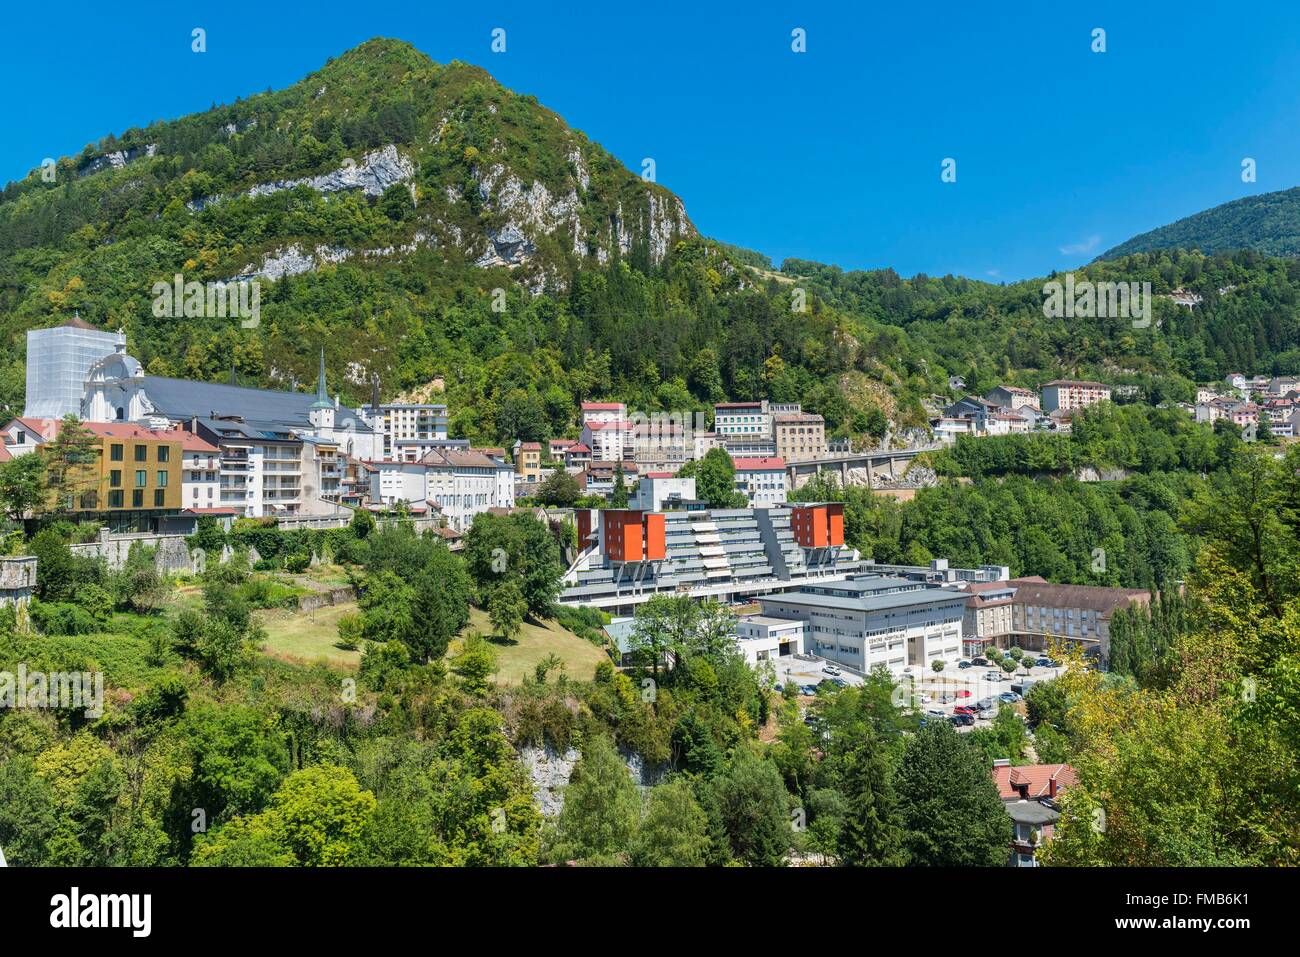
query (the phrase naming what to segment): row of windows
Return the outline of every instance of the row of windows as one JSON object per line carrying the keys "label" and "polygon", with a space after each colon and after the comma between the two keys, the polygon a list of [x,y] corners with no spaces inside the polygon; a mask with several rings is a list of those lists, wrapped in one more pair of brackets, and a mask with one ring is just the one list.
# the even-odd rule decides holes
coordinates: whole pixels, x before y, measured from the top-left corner
{"label": "row of windows", "polygon": [[[110,447],[110,460],[116,462],[124,461],[124,444],[112,443]],[[139,444],[134,447],[133,460],[137,462],[147,462],[149,445]],[[170,446],[160,444],[155,446],[156,450],[156,462],[165,463],[169,461],[170,453]]]}
{"label": "row of windows", "polygon": [[[107,506],[111,509],[126,508],[125,492],[119,488],[108,492],[107,499]],[[97,492],[91,491],[80,496],[80,507],[85,510],[93,510],[99,508],[99,497]],[[146,494],[144,489],[138,488],[131,491],[131,508],[144,508],[146,501]],[[154,490],[152,498],[153,507],[158,508],[165,507],[165,490],[161,488]]]}
{"label": "row of windows", "polygon": [[[144,469],[135,470],[134,487],[142,489],[148,486],[148,471]],[[121,470],[115,469],[110,471],[109,484],[111,488],[121,488],[123,475]],[[169,473],[160,469],[156,474],[155,487],[160,489],[168,487]]]}

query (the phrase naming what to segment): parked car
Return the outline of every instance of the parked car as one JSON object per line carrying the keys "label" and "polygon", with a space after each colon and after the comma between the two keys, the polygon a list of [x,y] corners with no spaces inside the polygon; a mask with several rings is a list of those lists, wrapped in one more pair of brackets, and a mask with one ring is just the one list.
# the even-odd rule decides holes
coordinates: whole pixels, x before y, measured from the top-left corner
{"label": "parked car", "polygon": [[976,709],[972,707],[964,705],[958,705],[954,707],[954,714],[968,714],[973,715],[976,713]]}
{"label": "parked car", "polygon": [[941,709],[931,708],[926,710],[925,714],[930,717],[941,718],[947,717],[946,713]]}
{"label": "parked car", "polygon": [[799,687],[799,693],[802,695],[815,695],[817,690],[815,686],[805,684]]}
{"label": "parked car", "polygon": [[954,714],[949,717],[949,721],[955,726],[973,726],[975,722],[974,716],[967,714]]}
{"label": "parked car", "polygon": [[971,664],[974,666],[983,667],[987,667],[991,664],[988,659],[982,656],[971,659]]}
{"label": "parked car", "polygon": [[991,707],[989,708],[983,708],[978,711],[976,715],[979,719],[992,721],[996,718],[997,710]]}
{"label": "parked car", "polygon": [[1001,682],[1004,678],[1004,673],[997,671],[988,671],[983,676],[985,681],[992,682]]}
{"label": "parked car", "polygon": [[823,665],[823,672],[828,675],[837,676],[843,672],[837,667],[830,664]]}
{"label": "parked car", "polygon": [[1035,662],[1036,666],[1053,668],[1057,667],[1056,663],[1050,658],[1046,656],[1037,658]]}
{"label": "parked car", "polygon": [[958,661],[958,669],[967,669],[973,666],[973,662],[963,659]]}
{"label": "parked car", "polygon": [[986,697],[977,702],[977,708],[980,710],[996,709],[998,701],[995,697]]}
{"label": "parked car", "polygon": [[998,696],[999,700],[1008,704],[1021,700],[1021,696],[1013,692],[1008,691],[1002,693]]}
{"label": "parked car", "polygon": [[842,678],[838,677],[830,679],[830,683],[840,688],[848,687],[848,682]]}

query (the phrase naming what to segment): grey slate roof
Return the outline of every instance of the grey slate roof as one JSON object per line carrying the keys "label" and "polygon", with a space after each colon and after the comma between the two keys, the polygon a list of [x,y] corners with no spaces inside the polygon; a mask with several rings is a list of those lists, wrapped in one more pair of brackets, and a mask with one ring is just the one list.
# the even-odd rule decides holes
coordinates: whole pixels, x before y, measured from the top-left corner
{"label": "grey slate roof", "polygon": [[[225,416],[241,416],[250,426],[276,431],[292,428],[307,429],[311,427],[309,412],[317,398],[314,394],[260,389],[146,375],[144,379],[145,392],[160,414],[176,419],[195,417],[206,419],[215,414]],[[373,431],[355,410],[341,406],[335,411],[335,423],[341,426],[351,420],[350,430],[360,433],[369,433]]]}
{"label": "grey slate roof", "polygon": [[1018,823],[1036,825],[1055,823],[1060,817],[1060,812],[1038,801],[1024,800],[1005,801],[1004,805],[1012,819]]}
{"label": "grey slate roof", "polygon": [[963,604],[968,596],[965,592],[932,586],[894,592],[860,590],[857,597],[845,597],[838,595],[818,593],[819,588],[840,588],[857,582],[821,585],[810,583],[795,591],[777,592],[759,597],[758,601],[800,605],[818,608],[829,608],[867,613],[902,608],[917,608],[954,603]]}

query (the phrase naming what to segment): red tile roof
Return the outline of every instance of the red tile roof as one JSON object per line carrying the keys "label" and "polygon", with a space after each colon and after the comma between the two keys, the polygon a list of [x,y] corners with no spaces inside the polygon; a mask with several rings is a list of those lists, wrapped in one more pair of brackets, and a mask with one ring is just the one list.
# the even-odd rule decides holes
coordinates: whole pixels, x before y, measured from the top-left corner
{"label": "red tile roof", "polygon": [[1013,800],[1021,798],[1021,791],[1014,785],[1027,785],[1029,800],[1051,796],[1051,781],[1055,780],[1058,791],[1078,783],[1078,775],[1070,764],[1049,764],[1045,765],[1023,765],[1019,766],[995,765],[992,769],[992,777],[1002,800]]}
{"label": "red tile roof", "polygon": [[60,420],[53,418],[42,418],[20,417],[13,420],[8,424],[19,423],[30,432],[44,440],[50,440],[57,436]]}
{"label": "red tile roof", "polygon": [[623,403],[582,402],[581,407],[582,411],[618,411],[624,408]]}
{"label": "red tile roof", "polygon": [[783,470],[786,466],[785,460],[779,457],[742,457],[733,459],[736,471]]}
{"label": "red tile roof", "polygon": [[219,447],[213,445],[194,433],[182,430],[175,430],[164,434],[175,435],[181,442],[182,450],[192,452],[216,453],[220,451]]}

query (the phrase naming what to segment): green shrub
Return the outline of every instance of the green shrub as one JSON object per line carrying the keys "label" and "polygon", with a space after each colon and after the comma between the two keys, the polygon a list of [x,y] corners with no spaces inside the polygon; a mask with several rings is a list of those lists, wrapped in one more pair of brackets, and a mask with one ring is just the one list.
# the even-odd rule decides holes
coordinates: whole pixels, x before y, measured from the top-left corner
{"label": "green shrub", "polygon": [[364,623],[363,615],[356,613],[349,613],[340,616],[337,625],[339,637],[337,645],[340,649],[352,651],[357,649],[361,640]]}
{"label": "green shrub", "polygon": [[90,634],[100,630],[100,624],[91,613],[81,606],[67,602],[48,603],[35,600],[30,605],[31,618],[42,632],[53,635],[79,635]]}

